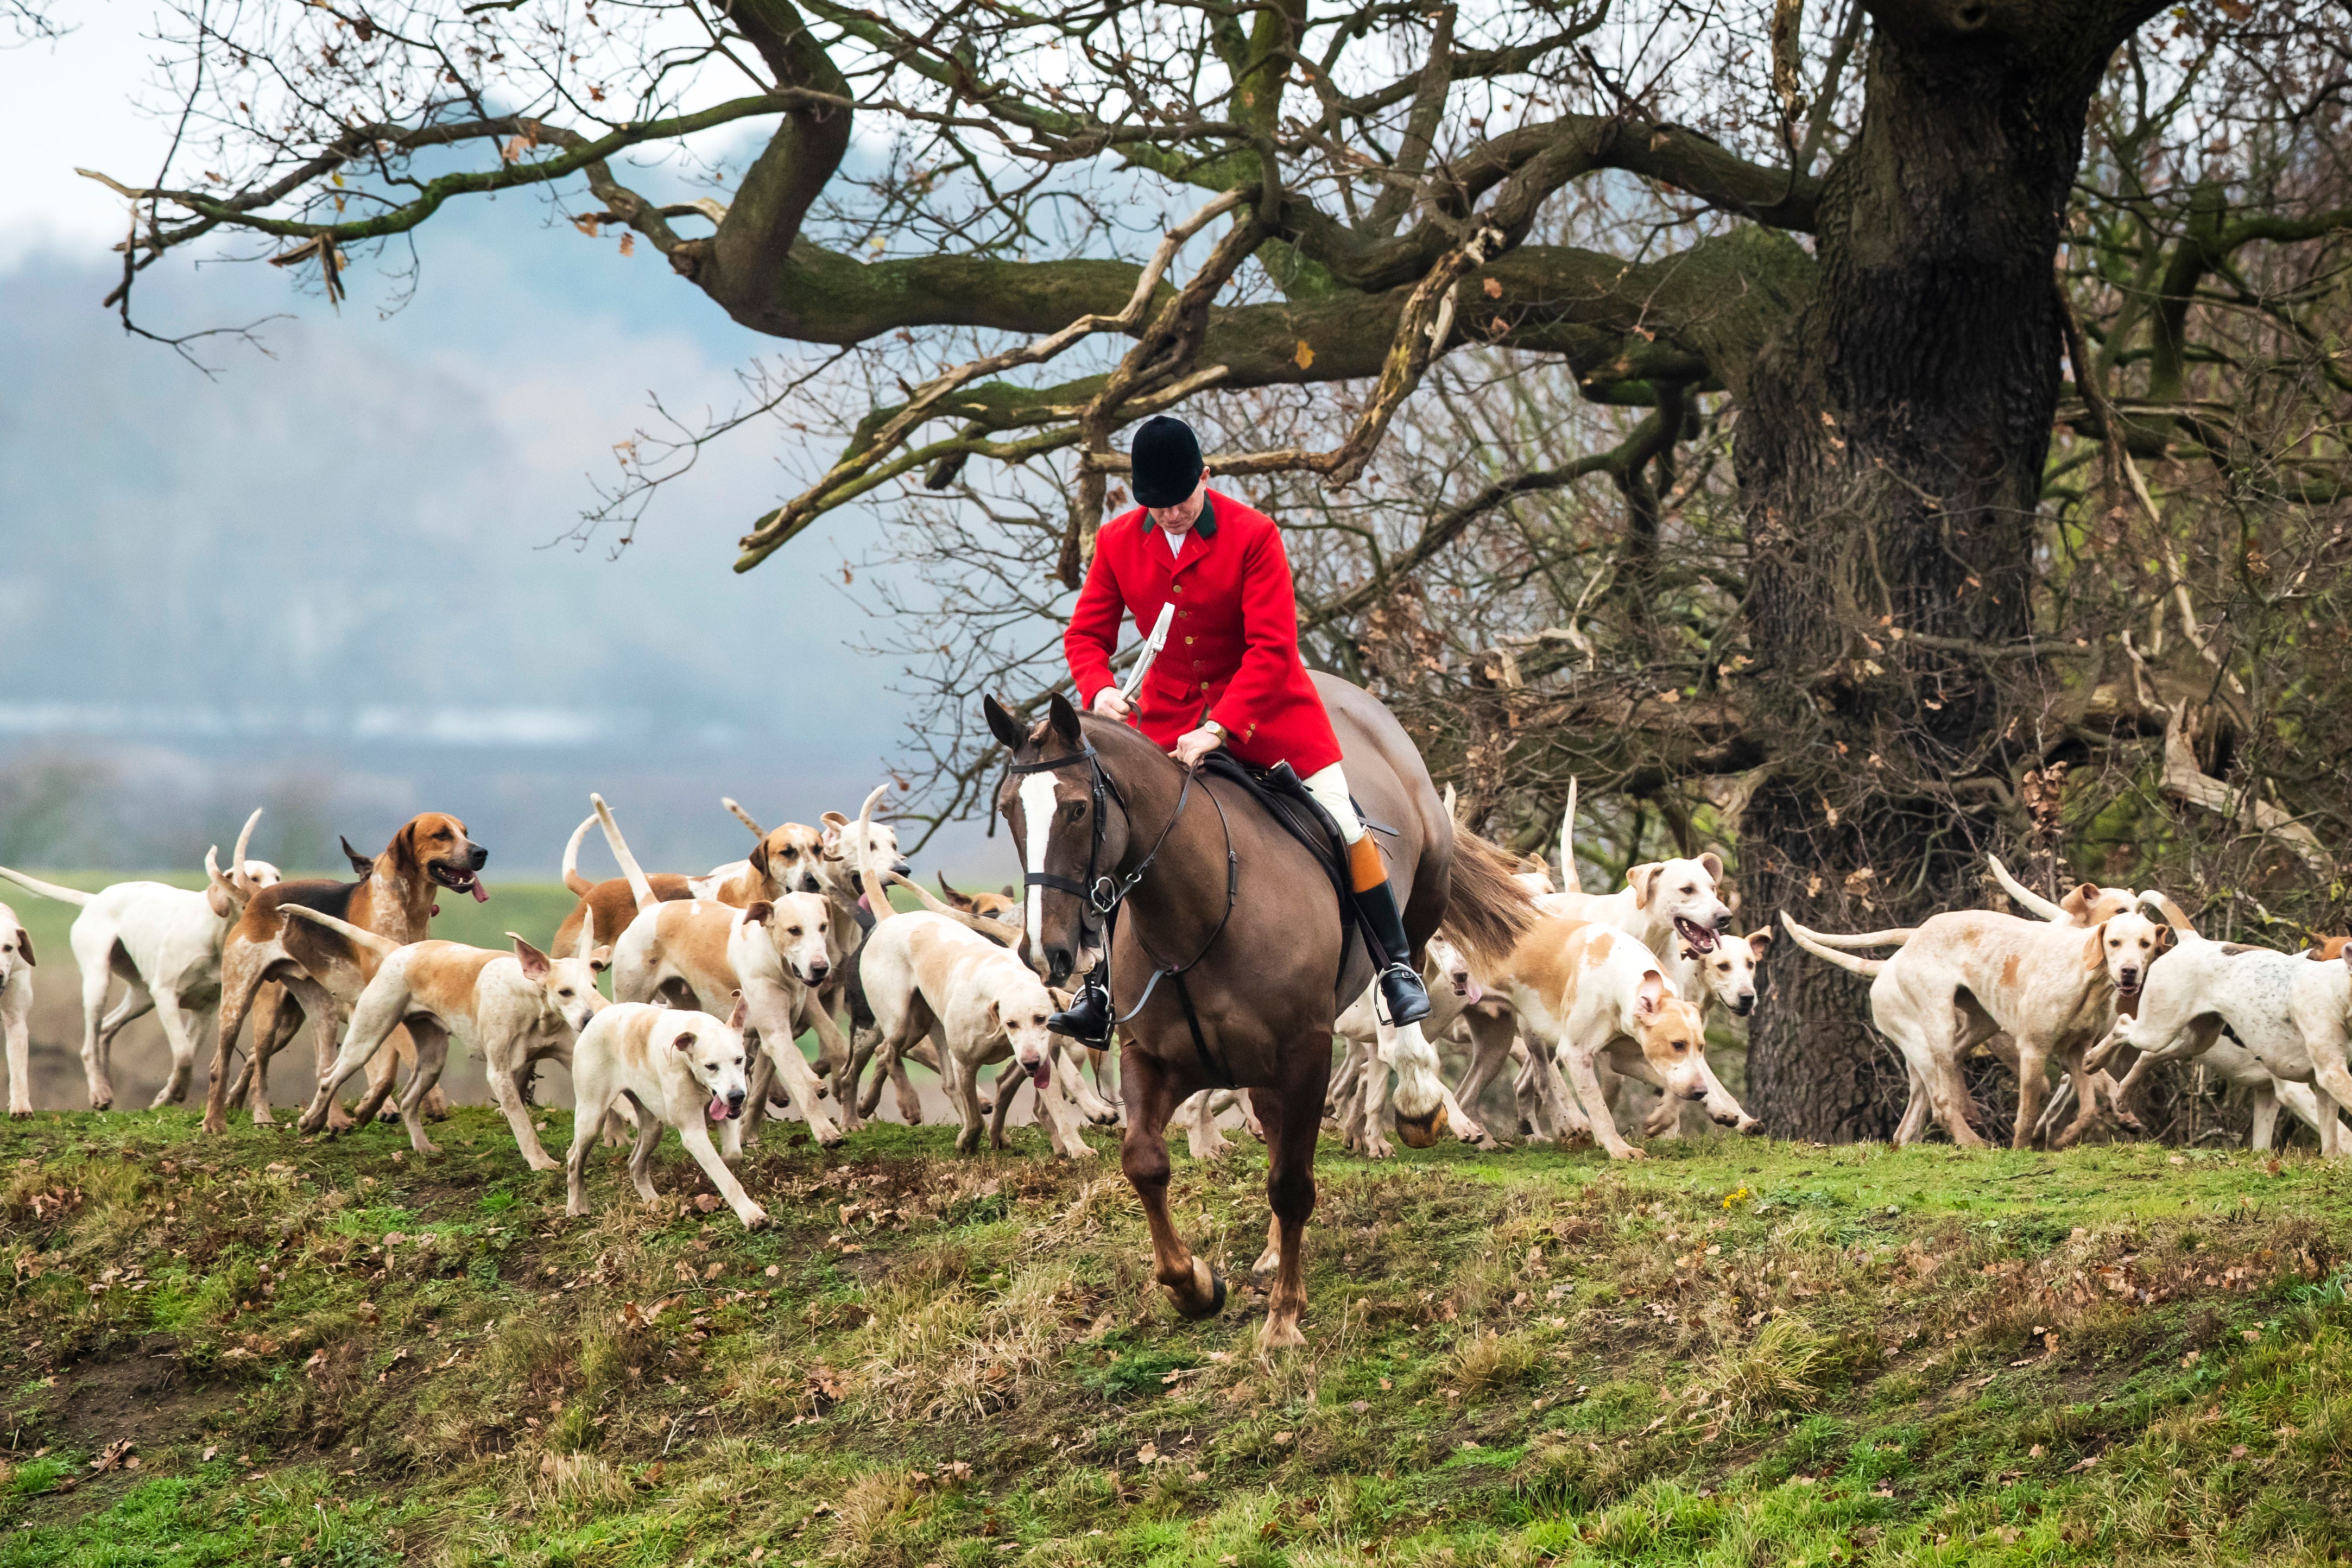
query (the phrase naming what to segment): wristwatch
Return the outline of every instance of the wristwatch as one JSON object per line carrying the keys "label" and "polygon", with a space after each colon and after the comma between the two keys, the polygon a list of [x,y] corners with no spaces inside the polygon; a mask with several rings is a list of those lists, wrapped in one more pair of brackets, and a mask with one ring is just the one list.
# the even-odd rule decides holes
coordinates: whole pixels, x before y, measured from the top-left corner
{"label": "wristwatch", "polygon": [[1215,734],[1221,744],[1229,741],[1229,733],[1222,724],[1213,720],[1203,720],[1201,728]]}

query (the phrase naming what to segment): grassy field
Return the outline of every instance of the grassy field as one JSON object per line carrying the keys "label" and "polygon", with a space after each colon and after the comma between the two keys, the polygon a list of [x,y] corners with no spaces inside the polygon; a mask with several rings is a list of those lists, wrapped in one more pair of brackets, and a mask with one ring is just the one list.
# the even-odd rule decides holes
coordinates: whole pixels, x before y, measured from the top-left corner
{"label": "grassy field", "polygon": [[957,1160],[941,1129],[875,1128],[828,1155],[772,1127],[746,1177],[778,1225],[747,1237],[671,1143],[653,1214],[627,1195],[614,1155],[593,1165],[593,1219],[565,1218],[559,1175],[531,1175],[488,1112],[459,1110],[422,1161],[385,1128],[319,1143],[247,1129],[200,1142],[184,1113],[45,1116],[5,1129],[8,1463],[0,1489],[0,1563],[1040,1564],[2324,1563],[2352,1552],[2352,1307],[2346,1295],[2352,1182],[2314,1160],[2112,1145],[2053,1156],[1702,1141],[1614,1168],[1591,1152],[1440,1151],[1377,1166],[1327,1154],[1310,1248],[1310,1349],[1265,1361],[1253,1351],[1262,1304],[1242,1278],[1264,1232],[1263,1158],[1252,1144],[1211,1166],[1177,1157],[1176,1212],[1236,1287],[1224,1317],[1180,1322],[1150,1286],[1140,1214],[1110,1161],[1056,1164],[1032,1131],[1009,1154]]}

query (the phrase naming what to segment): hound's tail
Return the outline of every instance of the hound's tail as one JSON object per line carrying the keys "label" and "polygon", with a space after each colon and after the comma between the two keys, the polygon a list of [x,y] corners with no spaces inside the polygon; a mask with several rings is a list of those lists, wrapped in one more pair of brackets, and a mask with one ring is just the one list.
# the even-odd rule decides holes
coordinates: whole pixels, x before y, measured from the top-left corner
{"label": "hound's tail", "polygon": [[2149,889],[2137,894],[2136,901],[2144,912],[2169,926],[2179,934],[2193,938],[2201,937],[2185,913],[2170,897],[2160,890]]}
{"label": "hound's tail", "polygon": [[1890,960],[1860,958],[1830,946],[1826,939],[1792,920],[1783,910],[1780,915],[1781,922],[1800,946],[1820,958],[1863,977],[1874,977],[1885,970]]}
{"label": "hound's tail", "polygon": [[856,840],[851,851],[852,864],[858,873],[865,903],[872,916],[877,927],[897,912],[888,897],[887,883],[875,868],[870,857],[870,831],[872,808],[891,786],[886,784],[875,787],[862,805],[856,825]]}
{"label": "hound's tail", "polygon": [[284,912],[328,928],[363,946],[387,957],[398,951],[403,944],[392,941],[375,932],[303,905],[289,903],[282,906]]}
{"label": "hound's tail", "polygon": [[1576,868],[1572,842],[1579,796],[1579,781],[1572,775],[1561,823],[1559,840],[1559,874],[1563,891],[1573,893],[1581,892],[1580,879]]}
{"label": "hound's tail", "polygon": [[1814,941],[1824,946],[1851,950],[1881,946],[1902,946],[1916,933],[1916,928],[1890,928],[1877,931],[1860,933],[1845,933],[1811,932]]}
{"label": "hound's tail", "polygon": [[587,831],[598,822],[596,816],[593,814],[575,827],[567,843],[562,857],[562,881],[567,889],[576,896],[584,898],[593,891],[594,885],[577,870],[579,851]]}
{"label": "hound's tail", "polygon": [[721,805],[745,826],[756,838],[764,839],[768,831],[754,819],[731,797],[722,797]]}
{"label": "hound's tail", "polygon": [[1448,900],[1439,929],[1476,963],[1491,967],[1508,956],[1538,915],[1525,888],[1514,877],[1512,860],[1500,848],[1475,834],[1457,827],[1454,833]]}
{"label": "hound's tail", "polygon": [[[917,882],[895,872],[888,872],[885,874],[887,882],[910,889],[929,911],[950,920],[1008,947],[1018,947],[1022,933],[1016,927],[959,909],[945,902]],[[874,911],[877,923],[885,917],[878,908]]]}
{"label": "hound's tail", "polygon": [[591,799],[596,818],[602,826],[609,847],[630,885],[637,910],[641,912],[656,906],[658,900],[646,877],[630,851],[607,805],[599,795],[592,794]]}
{"label": "hound's tail", "polygon": [[91,902],[95,895],[39,880],[21,872],[0,866],[0,877],[39,896],[84,907]]}
{"label": "hound's tail", "polygon": [[2072,924],[2072,917],[2062,907],[2024,886],[2009,869],[1997,855],[1988,855],[1988,865],[1995,879],[2011,900],[2042,920]]}

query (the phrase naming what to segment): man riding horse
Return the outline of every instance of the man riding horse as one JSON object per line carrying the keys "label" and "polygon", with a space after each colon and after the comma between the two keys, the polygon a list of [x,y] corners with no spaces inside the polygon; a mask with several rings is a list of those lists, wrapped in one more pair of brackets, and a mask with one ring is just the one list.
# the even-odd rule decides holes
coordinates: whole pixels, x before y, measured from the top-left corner
{"label": "man riding horse", "polygon": [[[1378,984],[1391,1023],[1416,1023],[1431,1012],[1380,847],[1369,836],[1352,803],[1333,725],[1300,658],[1292,573],[1276,524],[1266,516],[1207,487],[1204,459],[1192,429],[1165,415],[1142,423],[1131,441],[1135,508],[1101,529],[1087,578],[1066,632],[1065,650],[1083,710],[1135,725],[1189,770],[1221,747],[1254,768],[1287,764],[1335,824],[1345,844],[1355,905],[1365,930],[1380,945]],[[1173,606],[1166,644],[1130,703],[1110,672],[1122,619],[1131,615],[1141,632],[1154,626],[1164,606]],[[1104,959],[1091,970],[1072,1006],[1051,1019],[1055,1031],[1093,1047],[1108,1047],[1113,1018]]]}

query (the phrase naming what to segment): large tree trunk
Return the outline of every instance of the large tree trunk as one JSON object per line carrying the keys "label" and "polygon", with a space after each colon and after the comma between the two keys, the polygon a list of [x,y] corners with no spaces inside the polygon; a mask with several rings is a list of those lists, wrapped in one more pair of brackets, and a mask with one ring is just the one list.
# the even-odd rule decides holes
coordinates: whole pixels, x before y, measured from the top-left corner
{"label": "large tree trunk", "polygon": [[[2010,772],[2003,718],[1979,659],[1919,637],[2011,642],[2028,628],[2035,507],[2060,380],[2062,326],[2053,277],[2062,213],[2080,154],[2086,107],[2106,51],[2137,16],[2118,7],[1958,5],[1917,9],[1881,2],[1876,17],[1860,139],[1828,177],[1822,200],[1815,291],[1760,360],[1741,408],[1738,461],[1753,565],[1746,701],[1784,738],[1786,760],[1757,787],[1741,818],[1741,876],[1753,913],[1844,930],[1904,923],[1974,901],[1993,778]],[[1828,1140],[1885,1137],[1903,1112],[1904,1069],[1870,1031],[1864,984],[1780,942],[1750,1040],[1750,1108],[1776,1133]]]}

